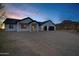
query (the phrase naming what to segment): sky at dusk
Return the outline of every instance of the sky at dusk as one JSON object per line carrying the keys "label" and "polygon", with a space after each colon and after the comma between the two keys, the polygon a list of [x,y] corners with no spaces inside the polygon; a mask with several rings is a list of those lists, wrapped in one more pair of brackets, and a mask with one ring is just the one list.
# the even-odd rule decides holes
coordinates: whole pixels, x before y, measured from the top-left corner
{"label": "sky at dusk", "polygon": [[6,16],[9,18],[13,18],[22,19],[28,17],[30,17],[35,20],[40,21],[51,20],[55,23],[60,23],[61,21],[69,19],[75,21],[79,21],[79,4],[70,4],[62,3],[64,4],[59,3],[61,4],[53,3],[46,3],[48,4],[44,3],[34,3],[36,4],[32,3],[28,3],[24,4],[25,3],[21,4],[23,3],[18,3],[14,4],[4,4],[6,5],[7,13],[6,11]]}

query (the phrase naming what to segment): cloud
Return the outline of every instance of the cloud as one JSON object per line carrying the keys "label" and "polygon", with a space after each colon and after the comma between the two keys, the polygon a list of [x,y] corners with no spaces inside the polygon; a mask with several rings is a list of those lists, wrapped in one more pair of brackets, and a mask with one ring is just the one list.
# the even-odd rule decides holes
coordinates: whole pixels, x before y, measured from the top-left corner
{"label": "cloud", "polygon": [[[33,19],[38,21],[45,21],[45,20],[49,20],[48,18],[50,18],[50,20],[54,21],[56,23],[56,22],[61,22],[59,21],[59,16],[56,16],[57,14],[54,12],[54,13],[52,13],[52,16],[51,13],[46,14],[46,13],[40,12],[40,9],[39,8],[36,8],[33,6],[28,4],[8,4],[8,5],[6,5],[7,11],[6,15],[8,18],[16,18],[16,19],[22,19],[27,17],[31,17]],[[51,16],[49,17],[49,16]],[[56,14],[56,15],[55,15]]]}
{"label": "cloud", "polygon": [[7,10],[6,17],[13,18],[22,19],[23,18],[30,17],[36,20],[40,21],[44,21],[44,17],[45,19],[46,15],[40,13],[40,12],[34,10],[38,10],[34,8],[31,8],[31,10],[29,9],[30,10],[26,10],[19,8],[12,7],[10,6],[11,7],[8,6]]}

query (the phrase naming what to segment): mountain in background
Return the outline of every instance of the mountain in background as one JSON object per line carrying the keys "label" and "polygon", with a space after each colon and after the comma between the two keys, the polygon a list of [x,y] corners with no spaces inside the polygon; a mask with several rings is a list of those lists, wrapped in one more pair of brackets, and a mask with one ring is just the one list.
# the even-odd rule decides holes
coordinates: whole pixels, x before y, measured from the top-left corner
{"label": "mountain in background", "polygon": [[63,20],[61,23],[57,24],[56,25],[57,29],[60,30],[79,30],[79,22],[77,22],[69,20]]}

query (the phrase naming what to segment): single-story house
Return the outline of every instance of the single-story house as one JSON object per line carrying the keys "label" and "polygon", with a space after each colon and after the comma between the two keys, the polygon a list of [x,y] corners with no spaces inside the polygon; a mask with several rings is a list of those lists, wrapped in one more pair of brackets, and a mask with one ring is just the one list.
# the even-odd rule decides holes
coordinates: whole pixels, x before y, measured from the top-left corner
{"label": "single-story house", "polygon": [[25,18],[21,20],[17,19],[7,18],[6,19],[3,23],[5,24],[5,31],[18,31],[16,32],[23,31],[29,31],[30,32],[35,31],[39,32],[37,31],[55,31],[56,29],[56,27],[54,23],[50,20],[42,22],[39,22],[30,18],[31,17],[26,17],[28,18]]}

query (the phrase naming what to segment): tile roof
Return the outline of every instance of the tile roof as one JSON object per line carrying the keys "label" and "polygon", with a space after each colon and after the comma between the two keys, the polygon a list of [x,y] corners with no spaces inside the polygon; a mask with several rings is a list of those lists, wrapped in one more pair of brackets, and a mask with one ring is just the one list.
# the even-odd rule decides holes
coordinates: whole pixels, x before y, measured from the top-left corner
{"label": "tile roof", "polygon": [[22,19],[23,20],[17,19],[8,18],[2,23],[9,24],[16,24],[16,23],[24,20],[29,19],[32,21],[27,24],[29,24],[33,22],[35,22],[39,24],[39,26],[40,26],[50,21],[54,26],[55,24],[50,20],[48,20],[43,22],[39,22],[30,18],[31,17],[29,17]]}
{"label": "tile roof", "polygon": [[20,19],[16,19],[8,18],[2,23],[9,24],[16,24],[19,20]]}
{"label": "tile roof", "polygon": [[50,20],[46,20],[48,21],[40,22],[39,23],[40,26],[48,22],[51,22],[54,26],[55,24]]}

